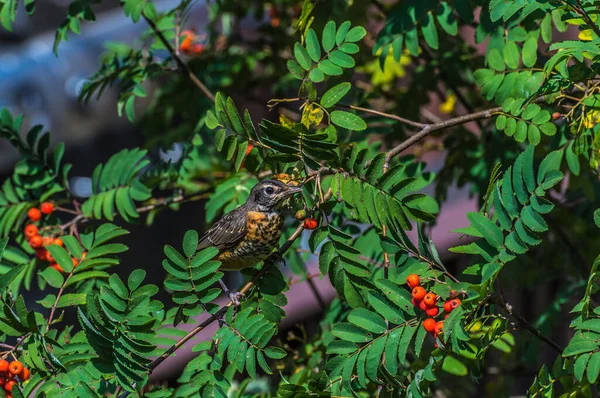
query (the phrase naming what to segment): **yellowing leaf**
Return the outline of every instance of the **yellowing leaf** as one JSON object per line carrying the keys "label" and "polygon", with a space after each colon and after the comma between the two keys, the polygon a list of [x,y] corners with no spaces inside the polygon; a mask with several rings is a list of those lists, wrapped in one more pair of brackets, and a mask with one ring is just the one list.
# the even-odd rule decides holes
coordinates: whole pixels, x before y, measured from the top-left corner
{"label": "yellowing leaf", "polygon": [[312,125],[319,125],[324,117],[324,113],[321,108],[312,104],[307,104],[304,109],[302,115],[301,119],[301,123],[305,125],[308,129]]}
{"label": "yellowing leaf", "polygon": [[295,122],[284,115],[282,114],[279,115],[279,120],[281,125],[287,128],[293,129],[295,125]]}
{"label": "yellowing leaf", "polygon": [[388,86],[397,78],[404,77],[406,73],[404,67],[412,62],[412,59],[408,51],[404,51],[400,59],[400,63],[395,61],[391,52],[387,54],[384,64],[384,71],[382,71],[380,67],[379,56],[382,50],[379,50],[374,60],[358,70],[371,74],[371,83],[375,86],[379,86],[383,87]]}
{"label": "yellowing leaf", "polygon": [[457,100],[457,96],[452,93],[450,93],[447,97],[447,99],[441,104],[440,105],[439,109],[441,113],[447,114],[451,114],[454,110]]}
{"label": "yellowing leaf", "polygon": [[578,37],[580,40],[591,41],[593,38],[593,33],[591,29],[587,29],[580,31]]}

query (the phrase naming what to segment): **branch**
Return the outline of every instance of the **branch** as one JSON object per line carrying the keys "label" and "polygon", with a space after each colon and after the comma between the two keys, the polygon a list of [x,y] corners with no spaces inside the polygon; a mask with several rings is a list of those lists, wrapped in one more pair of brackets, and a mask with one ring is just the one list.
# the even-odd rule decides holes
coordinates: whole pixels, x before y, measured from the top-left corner
{"label": "branch", "polygon": [[576,0],[577,3],[579,7],[579,11],[575,8],[574,8],[577,13],[583,18],[588,26],[593,30],[596,35],[600,38],[600,28],[592,21],[590,17],[585,10],[581,2],[581,0]]}
{"label": "branch", "polygon": [[213,94],[191,70],[185,62],[181,58],[154,22],[143,13],[142,14],[143,17],[163,44],[167,49],[180,68],[185,71],[190,79],[204,94],[208,98],[214,103],[215,102],[215,98]]}
{"label": "branch", "polygon": [[502,298],[496,295],[495,295],[490,299],[497,304],[510,316],[514,318],[519,322],[519,325],[531,332],[535,336],[547,344],[560,354],[562,354],[563,350],[560,346],[548,337],[544,335],[536,328],[528,322],[525,318],[515,311],[511,304],[506,301]]}
{"label": "branch", "polygon": [[64,291],[69,280],[73,274],[75,268],[73,268],[73,269],[65,279],[57,294],[55,301],[52,306],[51,309],[48,319],[47,324],[47,332],[50,328],[55,312],[60,298],[64,292]]}
{"label": "branch", "polygon": [[424,128],[428,125],[407,119],[406,119],[399,116],[382,112],[375,110],[370,109],[356,106],[352,105],[342,105],[340,104],[335,107],[337,107],[356,110],[362,112],[368,113],[384,117],[390,119],[395,120],[408,125],[420,128]]}

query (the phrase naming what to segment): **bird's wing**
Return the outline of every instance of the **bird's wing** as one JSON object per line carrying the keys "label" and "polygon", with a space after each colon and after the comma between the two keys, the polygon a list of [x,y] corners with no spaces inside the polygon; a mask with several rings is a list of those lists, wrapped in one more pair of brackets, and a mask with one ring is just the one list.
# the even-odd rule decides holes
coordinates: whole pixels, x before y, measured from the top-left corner
{"label": "bird's wing", "polygon": [[200,250],[210,246],[214,246],[218,248],[221,253],[235,246],[246,235],[247,231],[246,218],[244,214],[235,210],[224,216],[211,227],[201,238],[197,249]]}

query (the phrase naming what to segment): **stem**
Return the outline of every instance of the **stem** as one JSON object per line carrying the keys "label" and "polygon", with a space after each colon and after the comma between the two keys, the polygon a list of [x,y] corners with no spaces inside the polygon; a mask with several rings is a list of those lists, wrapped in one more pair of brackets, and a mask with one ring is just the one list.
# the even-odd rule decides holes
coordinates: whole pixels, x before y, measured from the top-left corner
{"label": "stem", "polygon": [[523,327],[529,331],[535,336],[547,344],[560,354],[563,352],[563,349],[556,343],[548,337],[544,335],[536,328],[528,322],[525,318],[515,311],[512,305],[498,296],[496,295],[492,297],[492,301],[499,305],[508,315],[512,317]]}
{"label": "stem", "polygon": [[191,70],[188,66],[181,58],[154,22],[143,13],[141,14],[145,20],[169,52],[180,68],[187,74],[190,79],[204,94],[208,98],[214,103],[215,101],[215,97],[209,89],[202,82]]}
{"label": "stem", "polygon": [[57,295],[54,303],[51,308],[50,314],[47,323],[47,331],[48,331],[51,325],[57,306],[60,298],[64,292],[64,291],[69,280],[73,274],[73,270],[72,270],[67,277],[63,283]]}
{"label": "stem", "polygon": [[588,26],[593,30],[596,35],[600,38],[600,28],[592,21],[590,17],[585,10],[581,2],[581,0],[576,0],[577,3],[579,7],[579,11],[575,8],[574,8],[577,13],[583,18]]}
{"label": "stem", "polygon": [[398,121],[402,123],[407,124],[411,126],[420,128],[424,128],[428,125],[407,119],[406,119],[399,116],[382,112],[375,110],[370,109],[356,106],[352,105],[344,105],[338,104],[336,107],[356,110],[361,112],[368,113],[384,117],[390,119]]}

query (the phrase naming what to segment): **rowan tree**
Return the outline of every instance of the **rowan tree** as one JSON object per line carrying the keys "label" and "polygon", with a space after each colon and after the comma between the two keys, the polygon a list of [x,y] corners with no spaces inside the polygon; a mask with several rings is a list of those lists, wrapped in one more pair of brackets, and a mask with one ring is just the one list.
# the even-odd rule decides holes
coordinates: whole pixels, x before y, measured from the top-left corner
{"label": "rowan tree", "polygon": [[[71,165],[63,161],[64,143],[53,145],[43,126],[24,127],[25,116],[0,110],[0,135],[19,151],[20,159],[0,190],[0,359],[24,364],[6,371],[0,396],[82,397],[111,396],[183,397],[270,396],[503,396],[512,393],[516,379],[528,378],[527,396],[593,396],[600,371],[600,310],[597,299],[600,259],[597,255],[600,136],[600,30],[596,0],[522,0],[290,1],[207,1],[205,33],[189,15],[194,3],[186,0],[160,13],[150,0],[122,0],[122,11],[135,23],[146,27],[136,44],[108,43],[97,72],[82,86],[81,102],[92,102],[110,87],[119,91],[117,111],[145,132],[144,148],[122,149],[94,169],[91,197],[75,198],[68,184]],[[199,233],[247,199],[250,188],[263,178],[278,178],[303,187],[303,194],[286,204],[288,214],[278,252],[256,268],[245,270],[240,307],[214,303],[221,291],[215,283],[223,276],[214,246],[197,252]],[[164,246],[164,257],[126,274],[118,270],[128,224],[151,224],[158,213],[184,211],[190,206],[204,206],[206,218],[181,238],[181,247]],[[328,277],[338,296],[321,311],[315,332],[287,336],[279,329],[290,284],[310,282]],[[431,236],[456,187],[466,188],[478,207],[466,213],[453,248],[441,247]],[[95,20],[94,1],[74,0],[57,32],[54,49],[60,59],[60,44]],[[152,385],[147,380],[160,363],[168,363],[183,345],[192,345],[197,355],[170,384]],[[20,5],[18,0],[0,0],[0,23],[10,31]],[[524,291],[522,302],[539,304],[525,315],[505,297],[506,288]],[[180,160],[163,162],[157,153],[175,143],[184,148]],[[191,338],[214,322],[219,327],[210,341],[192,342]],[[162,287],[143,282],[147,272],[165,274]],[[284,276],[278,262],[282,256],[294,277]],[[46,297],[33,303],[31,289],[42,289]],[[164,288],[172,300],[163,303],[154,297]],[[24,0],[24,10],[35,13],[35,2]],[[64,313],[77,314],[74,325],[63,320]],[[540,297],[535,293],[549,286],[551,294]],[[318,263],[318,273],[306,271],[310,263]],[[439,162],[435,169],[425,165],[428,158]],[[551,336],[565,336],[559,344]]]}

